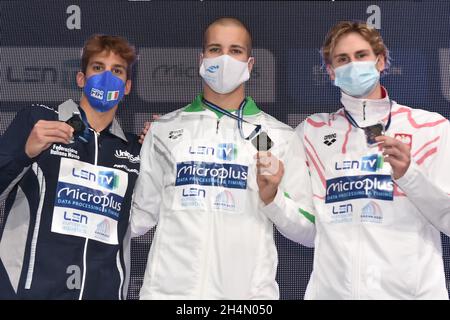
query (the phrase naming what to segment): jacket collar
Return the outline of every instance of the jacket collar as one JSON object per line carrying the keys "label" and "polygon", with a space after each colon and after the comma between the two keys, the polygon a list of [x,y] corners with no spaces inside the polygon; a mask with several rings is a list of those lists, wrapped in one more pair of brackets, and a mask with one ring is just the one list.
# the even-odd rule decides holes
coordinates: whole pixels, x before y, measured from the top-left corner
{"label": "jacket collar", "polygon": [[386,90],[383,86],[382,89],[385,97],[381,99],[365,99],[355,98],[346,94],[343,92],[341,92],[341,102],[345,109],[357,123],[360,127],[364,127],[376,124],[378,122],[384,119],[388,116],[391,109],[391,102]]}
{"label": "jacket collar", "polygon": [[[58,120],[62,121],[66,121],[72,117],[73,112],[81,112],[81,111],[78,105],[71,99],[69,99],[58,106]],[[121,127],[116,118],[114,118],[108,129],[109,133],[125,141],[125,142],[129,142],[128,141]]]}
{"label": "jacket collar", "polygon": [[[203,95],[204,94],[200,94],[198,95],[197,95],[193,102],[187,106],[184,110],[186,112],[200,112],[205,110],[209,110],[214,113],[220,118],[223,114],[217,111],[212,110],[208,108],[205,104],[202,103]],[[246,103],[243,111],[243,115],[245,116],[249,116],[258,114],[261,111],[252,98],[253,97],[247,96],[246,99]]]}

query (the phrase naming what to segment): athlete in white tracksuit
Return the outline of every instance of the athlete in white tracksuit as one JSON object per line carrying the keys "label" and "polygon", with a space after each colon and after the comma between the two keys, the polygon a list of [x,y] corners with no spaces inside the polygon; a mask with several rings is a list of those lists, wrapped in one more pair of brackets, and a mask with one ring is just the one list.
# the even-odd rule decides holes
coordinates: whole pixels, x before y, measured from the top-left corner
{"label": "athlete in white tracksuit", "polygon": [[[297,128],[296,132],[302,141],[310,168],[316,214],[315,219],[316,231],[314,264],[305,299],[448,299],[446,287],[440,235],[440,230],[450,236],[450,170],[445,169],[450,158],[450,123],[438,114],[406,107],[393,102],[392,111],[392,121],[386,135],[398,138],[411,145],[411,164],[404,176],[393,182],[391,178],[391,167],[383,158],[377,147],[368,148],[363,131],[352,126],[344,115],[343,108],[332,114],[318,114],[311,116]],[[379,100],[357,99],[342,93],[342,105],[359,124],[363,124],[363,103],[366,107],[366,118],[373,120],[387,120],[390,108],[389,97]],[[277,195],[275,201],[264,209],[270,218],[284,213],[277,208],[285,206],[283,197]],[[291,212],[296,213],[297,207],[291,207]],[[335,143],[329,144],[324,143],[333,139]]]}
{"label": "athlete in white tracksuit", "polygon": [[[221,117],[204,106],[199,95],[189,106],[166,115],[153,124],[145,139],[142,149],[140,173],[134,195],[132,218],[132,230],[135,235],[143,234],[153,226],[157,226],[140,295],[141,299],[277,299],[279,295],[276,281],[277,253],[274,241],[272,223],[258,208],[260,204],[256,179],[255,155],[257,151],[251,143],[241,138],[236,121],[226,116]],[[258,109],[255,103],[247,96],[248,103],[244,110],[244,119],[262,126],[274,143],[271,152],[290,166],[296,166],[294,157],[288,157],[288,143],[294,133],[291,128]],[[292,225],[303,224],[306,232],[290,231],[291,238],[311,246],[314,238],[314,225],[307,219],[310,208],[303,208],[305,214],[296,216]],[[291,197],[300,198],[301,190],[293,178],[285,190],[293,190]]]}
{"label": "athlete in white tracksuit", "polygon": [[[307,173],[306,163],[295,163],[298,158],[289,154],[299,152],[301,148],[289,148],[289,142],[295,134],[291,128],[260,110],[251,97],[244,98],[244,83],[248,78],[253,61],[248,56],[248,31],[235,19],[219,19],[208,27],[202,65],[200,72],[204,80],[204,95],[198,95],[193,102],[186,107],[165,115],[154,123],[145,138],[141,152],[141,167],[133,198],[131,226],[133,235],[140,235],[157,225],[140,294],[140,299],[279,299],[279,290],[275,280],[278,262],[272,223],[261,210],[262,205],[256,180],[256,148],[248,137],[257,128],[250,124],[261,125],[261,132],[266,132],[273,143],[270,151],[285,162],[286,167],[300,166]],[[288,222],[285,232],[292,238],[309,246],[313,244],[315,230],[312,217],[311,185],[307,184],[304,189],[298,188],[299,179],[284,180],[281,187],[292,190],[288,202],[303,198],[309,198],[311,204],[305,206]],[[245,123],[212,108],[222,105],[233,110],[241,106]]]}
{"label": "athlete in white tracksuit", "polygon": [[[439,114],[400,105],[390,99],[386,90],[379,84],[379,72],[384,69],[387,52],[377,31],[357,22],[342,22],[331,30],[322,50],[331,77],[342,90],[341,108],[333,113],[316,114],[307,118],[296,130],[310,168],[315,211],[316,238],[313,270],[306,294],[305,299],[448,299],[442,254],[440,231],[450,236],[450,171],[447,164],[450,158],[450,122]],[[285,200],[279,189],[274,200],[262,210],[273,220],[296,215],[298,208]],[[380,122],[386,127],[384,137],[377,138],[378,145],[370,146],[365,132],[374,133]]]}

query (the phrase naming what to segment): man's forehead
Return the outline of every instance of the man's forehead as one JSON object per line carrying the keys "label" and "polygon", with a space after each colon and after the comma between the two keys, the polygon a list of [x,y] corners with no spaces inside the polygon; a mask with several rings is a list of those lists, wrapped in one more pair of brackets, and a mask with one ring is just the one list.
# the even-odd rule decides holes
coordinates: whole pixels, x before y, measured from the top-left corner
{"label": "man's forehead", "polygon": [[214,25],[207,29],[206,35],[206,39],[208,44],[214,42],[221,42],[225,41],[234,43],[238,45],[244,45],[249,40],[249,36],[246,30],[240,26],[230,25]]}
{"label": "man's forehead", "polygon": [[93,55],[92,55],[89,60],[90,63],[98,62],[102,63],[115,64],[127,66],[127,61],[121,57],[121,56],[110,50],[110,51],[105,50],[101,52]]}
{"label": "man's forehead", "polygon": [[366,41],[350,42],[344,41],[346,42],[338,42],[334,48],[331,55],[335,56],[343,54],[352,54],[361,51],[372,51],[372,49],[371,44]]}

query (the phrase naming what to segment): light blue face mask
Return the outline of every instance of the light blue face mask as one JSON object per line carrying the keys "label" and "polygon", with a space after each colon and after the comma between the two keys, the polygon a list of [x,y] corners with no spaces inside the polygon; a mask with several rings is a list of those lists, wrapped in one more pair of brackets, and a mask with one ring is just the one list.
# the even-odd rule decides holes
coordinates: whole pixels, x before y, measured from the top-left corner
{"label": "light blue face mask", "polygon": [[359,98],[363,98],[369,95],[375,88],[380,78],[380,74],[376,67],[378,60],[372,61],[357,61],[349,63],[334,69],[335,75],[334,85],[340,88],[345,93],[353,97]]}

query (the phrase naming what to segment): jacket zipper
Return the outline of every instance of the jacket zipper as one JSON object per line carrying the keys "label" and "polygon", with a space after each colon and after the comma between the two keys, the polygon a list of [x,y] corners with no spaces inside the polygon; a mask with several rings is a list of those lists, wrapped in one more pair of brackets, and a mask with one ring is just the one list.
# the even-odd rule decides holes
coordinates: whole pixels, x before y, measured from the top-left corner
{"label": "jacket zipper", "polygon": [[221,118],[217,119],[216,126],[216,134],[218,134],[220,119]]}
{"label": "jacket zipper", "polygon": [[[85,241],[83,253],[83,269],[82,282],[79,296],[79,300],[82,300],[83,298],[84,289],[85,283],[87,264],[86,258],[87,252],[88,238],[86,238]],[[99,133],[98,133],[94,130],[91,129],[93,132],[95,144],[95,152],[94,165],[97,166],[98,162],[98,139]]]}
{"label": "jacket zipper", "polygon": [[366,101],[363,101],[363,120],[366,120],[366,115],[365,111],[366,105]]}
{"label": "jacket zipper", "polygon": [[352,299],[360,299],[360,292],[361,270],[361,237],[362,227],[360,219],[357,223],[358,223],[356,227],[357,228],[356,233],[356,241],[357,245],[353,264],[352,285]]}
{"label": "jacket zipper", "polygon": [[[212,226],[211,228],[212,221],[211,221],[214,215],[208,214],[207,213],[208,225],[208,229],[206,241],[206,252],[203,263],[203,268],[200,291],[198,295],[198,299],[204,299],[204,295],[206,282],[206,278],[208,277],[208,272],[207,272],[209,260],[210,250],[210,240],[212,237]],[[219,117],[216,121],[216,134],[218,134],[220,119]]]}

